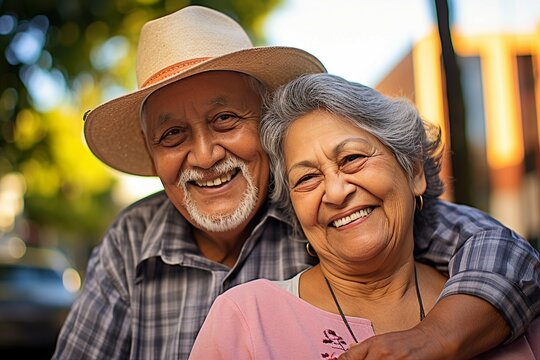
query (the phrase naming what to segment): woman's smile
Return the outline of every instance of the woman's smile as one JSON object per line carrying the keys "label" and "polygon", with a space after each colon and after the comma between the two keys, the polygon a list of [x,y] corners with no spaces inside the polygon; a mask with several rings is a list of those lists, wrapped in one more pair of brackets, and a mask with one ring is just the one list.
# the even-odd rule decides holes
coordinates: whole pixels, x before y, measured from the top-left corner
{"label": "woman's smile", "polygon": [[349,215],[344,216],[332,221],[329,225],[334,227],[336,228],[340,228],[349,224],[359,219],[363,219],[370,215],[374,208],[372,207],[368,207],[356,211],[352,213]]}

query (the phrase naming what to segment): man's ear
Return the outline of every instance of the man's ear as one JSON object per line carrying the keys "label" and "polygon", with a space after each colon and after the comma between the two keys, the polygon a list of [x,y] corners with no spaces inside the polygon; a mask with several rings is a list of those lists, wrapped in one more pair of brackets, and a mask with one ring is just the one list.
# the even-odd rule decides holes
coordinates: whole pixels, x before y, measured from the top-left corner
{"label": "man's ear", "polygon": [[415,175],[413,176],[412,183],[412,188],[415,196],[418,196],[423,194],[426,190],[427,186],[427,182],[425,177],[424,170],[422,165],[419,165]]}

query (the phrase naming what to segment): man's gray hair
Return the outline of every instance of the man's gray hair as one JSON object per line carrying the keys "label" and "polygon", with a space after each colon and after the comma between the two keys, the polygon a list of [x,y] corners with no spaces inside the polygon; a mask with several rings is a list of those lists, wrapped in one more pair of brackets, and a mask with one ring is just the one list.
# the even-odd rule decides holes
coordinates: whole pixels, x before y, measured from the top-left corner
{"label": "man's gray hair", "polygon": [[303,76],[279,88],[272,96],[265,99],[265,110],[260,125],[260,134],[263,147],[270,157],[273,179],[270,195],[271,200],[283,209],[293,222],[297,230],[300,230],[290,202],[290,196],[283,151],[284,139],[291,124],[300,117],[316,110],[323,110],[345,119],[355,126],[373,135],[393,152],[398,162],[405,172],[410,181],[423,164],[428,188],[423,195],[424,202],[423,215],[428,215],[434,200],[442,194],[444,188],[440,176],[441,159],[442,149],[440,128],[421,119],[414,105],[404,98],[394,98],[388,97],[369,87],[349,81],[337,76],[328,74],[314,74]]}

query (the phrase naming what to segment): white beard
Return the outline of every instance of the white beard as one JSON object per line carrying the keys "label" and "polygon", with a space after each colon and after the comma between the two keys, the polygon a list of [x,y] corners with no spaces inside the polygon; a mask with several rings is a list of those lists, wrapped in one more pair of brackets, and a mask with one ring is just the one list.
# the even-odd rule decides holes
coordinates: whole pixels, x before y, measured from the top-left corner
{"label": "white beard", "polygon": [[[249,216],[252,213],[256,206],[258,190],[245,162],[235,157],[231,157],[226,160],[215,165],[211,168],[203,171],[190,169],[181,173],[178,184],[182,189],[184,193],[184,207],[194,221],[201,229],[211,232],[223,232],[232,230],[240,226]],[[242,197],[238,206],[231,213],[221,214],[210,214],[201,212],[192,198],[187,188],[187,183],[190,181],[199,180],[209,173],[209,172],[216,176],[230,172],[236,168],[240,168],[241,174],[246,179],[247,187]]]}

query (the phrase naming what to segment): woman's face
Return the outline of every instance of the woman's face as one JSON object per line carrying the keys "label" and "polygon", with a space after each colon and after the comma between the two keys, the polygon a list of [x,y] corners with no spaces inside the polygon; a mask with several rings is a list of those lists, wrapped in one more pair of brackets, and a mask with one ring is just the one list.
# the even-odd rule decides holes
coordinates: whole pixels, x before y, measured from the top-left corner
{"label": "woman's face", "polygon": [[292,203],[302,228],[321,259],[360,262],[376,259],[384,261],[390,256],[412,254],[413,240],[412,228],[415,205],[415,196],[424,193],[426,184],[423,172],[410,181],[390,150],[371,134],[354,126],[342,118],[322,110],[316,110],[296,120],[289,129],[284,142],[285,159]]}

